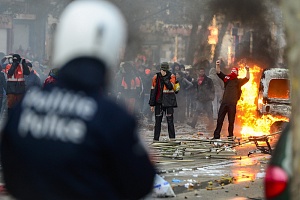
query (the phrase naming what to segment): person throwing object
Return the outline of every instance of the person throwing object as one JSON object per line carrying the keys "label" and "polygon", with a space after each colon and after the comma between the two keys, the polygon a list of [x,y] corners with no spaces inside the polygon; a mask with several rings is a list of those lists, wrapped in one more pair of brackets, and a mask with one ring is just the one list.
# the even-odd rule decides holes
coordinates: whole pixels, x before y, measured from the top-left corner
{"label": "person throwing object", "polygon": [[228,115],[228,119],[229,123],[228,128],[228,139],[232,140],[233,138],[234,124],[236,112],[236,106],[237,102],[240,98],[242,92],[241,89],[242,86],[250,80],[249,66],[247,66],[247,64],[245,68],[247,72],[245,78],[237,78],[239,69],[237,67],[233,67],[230,74],[226,75],[220,71],[220,60],[216,61],[216,71],[219,78],[223,80],[225,89],[224,92],[221,105],[218,113],[217,124],[216,128],[214,132],[214,136],[213,139],[220,139],[220,133],[222,129],[224,119],[226,114]]}

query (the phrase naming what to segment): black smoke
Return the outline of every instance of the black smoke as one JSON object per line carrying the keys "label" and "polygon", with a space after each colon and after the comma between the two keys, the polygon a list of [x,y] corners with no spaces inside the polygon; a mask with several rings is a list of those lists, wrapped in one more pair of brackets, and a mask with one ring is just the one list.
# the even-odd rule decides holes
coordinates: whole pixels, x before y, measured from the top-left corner
{"label": "black smoke", "polygon": [[[224,20],[223,24],[230,23],[235,23],[235,28],[242,28],[245,30],[239,45],[238,44],[237,60],[244,58],[251,60],[259,65],[264,68],[268,68],[276,65],[278,60],[279,52],[279,46],[277,40],[272,37],[271,28],[272,23],[277,24],[276,13],[274,13],[274,5],[270,1],[252,0],[212,0],[209,2],[209,6],[212,12],[218,13],[224,15]],[[250,56],[250,30],[252,30],[253,38],[253,52]]]}

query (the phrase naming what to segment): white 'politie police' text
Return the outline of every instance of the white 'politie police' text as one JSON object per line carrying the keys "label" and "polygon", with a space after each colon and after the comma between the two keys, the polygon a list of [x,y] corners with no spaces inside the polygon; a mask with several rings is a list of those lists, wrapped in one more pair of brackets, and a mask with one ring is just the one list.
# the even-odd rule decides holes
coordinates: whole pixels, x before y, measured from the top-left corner
{"label": "white 'politie police' text", "polygon": [[29,135],[36,139],[45,139],[58,140],[64,142],[71,142],[77,144],[81,143],[85,136],[87,130],[85,120],[91,120],[97,109],[97,105],[94,100],[80,93],[75,93],[68,91],[59,89],[55,89],[50,92],[42,91],[35,87],[31,92],[26,94],[22,103],[23,112],[22,111],[18,128],[20,136],[25,137]]}

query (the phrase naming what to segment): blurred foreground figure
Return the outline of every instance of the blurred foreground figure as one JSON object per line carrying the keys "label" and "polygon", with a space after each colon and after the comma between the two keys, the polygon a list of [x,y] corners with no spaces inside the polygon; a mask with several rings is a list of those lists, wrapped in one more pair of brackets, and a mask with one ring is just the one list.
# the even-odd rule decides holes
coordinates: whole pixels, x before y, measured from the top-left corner
{"label": "blurred foreground figure", "polygon": [[113,5],[105,1],[84,0],[86,1],[73,1],[62,14],[56,34],[54,46],[54,64],[61,67],[58,80],[54,87],[47,89],[32,88],[31,92],[26,94],[22,102],[13,111],[4,129],[1,142],[1,159],[6,187],[9,193],[18,199],[41,199],[45,200],[80,199],[84,200],[93,199],[140,199],[152,190],[155,171],[146,151],[136,133],[136,120],[123,109],[103,96],[109,68],[117,64],[117,56],[125,41],[126,31],[125,23],[121,14]]}

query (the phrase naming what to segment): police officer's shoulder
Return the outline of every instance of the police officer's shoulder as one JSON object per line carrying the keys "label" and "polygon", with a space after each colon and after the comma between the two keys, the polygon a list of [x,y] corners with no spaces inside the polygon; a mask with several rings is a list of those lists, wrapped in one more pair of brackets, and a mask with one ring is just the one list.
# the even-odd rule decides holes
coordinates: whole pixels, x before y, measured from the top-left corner
{"label": "police officer's shoulder", "polygon": [[111,134],[113,134],[108,137],[112,138],[116,138],[118,134],[119,135],[125,136],[123,135],[131,134],[132,133],[126,131],[133,128],[136,126],[136,121],[135,117],[128,112],[125,108],[119,105],[118,105],[111,101],[108,101],[108,104],[104,105],[100,108],[102,110],[97,114],[101,115],[101,121],[98,122],[101,123],[101,129],[105,128],[109,129]]}
{"label": "police officer's shoulder", "polygon": [[101,112],[106,113],[104,114],[112,117],[115,119],[127,120],[125,119],[127,118],[133,118],[133,115],[129,114],[124,107],[115,103],[116,102],[110,99],[111,98],[104,97],[99,100],[98,103],[98,107],[100,111]]}

